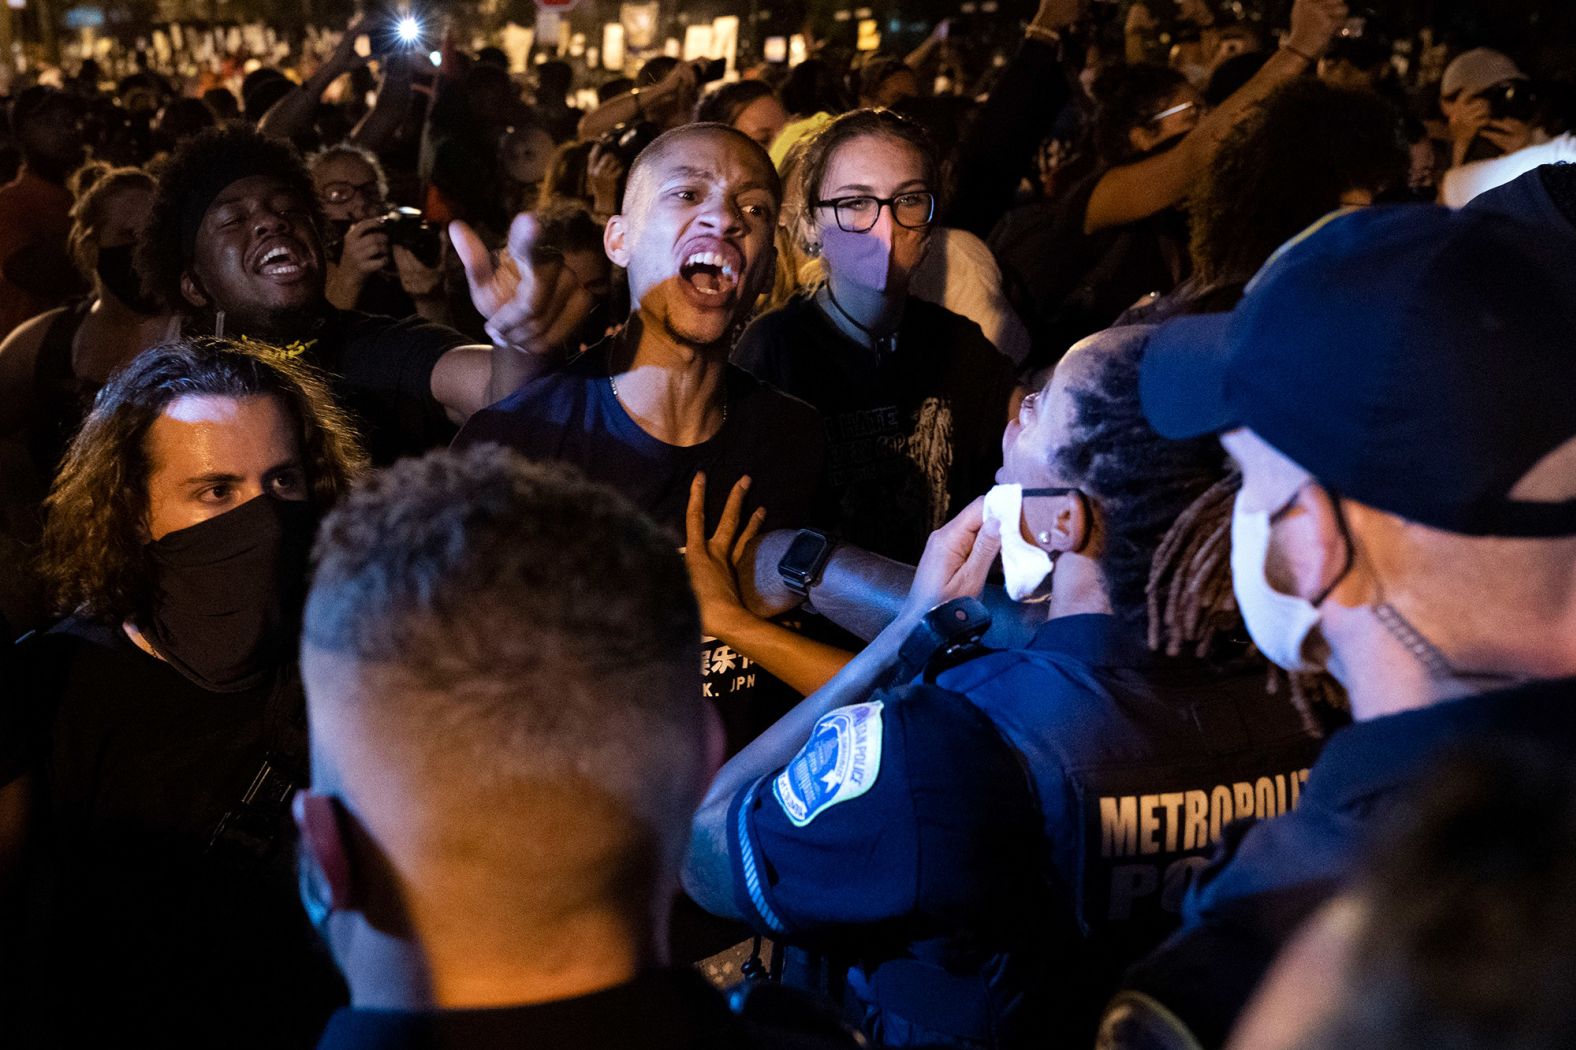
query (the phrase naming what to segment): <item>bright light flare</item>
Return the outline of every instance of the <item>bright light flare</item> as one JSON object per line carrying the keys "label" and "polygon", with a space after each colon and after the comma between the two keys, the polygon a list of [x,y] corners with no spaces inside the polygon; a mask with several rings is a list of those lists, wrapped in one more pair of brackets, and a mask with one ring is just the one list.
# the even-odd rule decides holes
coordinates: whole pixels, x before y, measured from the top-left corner
{"label": "bright light flare", "polygon": [[413,15],[408,13],[399,17],[395,29],[398,40],[404,44],[410,45],[419,41],[422,34],[421,22]]}

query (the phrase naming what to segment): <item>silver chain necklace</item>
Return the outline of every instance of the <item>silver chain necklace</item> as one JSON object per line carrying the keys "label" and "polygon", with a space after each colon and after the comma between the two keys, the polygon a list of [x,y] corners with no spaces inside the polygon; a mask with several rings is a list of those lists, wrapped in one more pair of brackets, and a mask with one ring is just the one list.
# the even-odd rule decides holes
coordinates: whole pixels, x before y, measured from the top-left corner
{"label": "silver chain necklace", "polygon": [[[616,401],[628,411],[628,407],[619,393],[613,373],[612,356],[612,349],[610,345],[608,352],[609,384]],[[725,390],[722,402],[722,423],[726,424],[729,416],[728,409],[728,400]]]}

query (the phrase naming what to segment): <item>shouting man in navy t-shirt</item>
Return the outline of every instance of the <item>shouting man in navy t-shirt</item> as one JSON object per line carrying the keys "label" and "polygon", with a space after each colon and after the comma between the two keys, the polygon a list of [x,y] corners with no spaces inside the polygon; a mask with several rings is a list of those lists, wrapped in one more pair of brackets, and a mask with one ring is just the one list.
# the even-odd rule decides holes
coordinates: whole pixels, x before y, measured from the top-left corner
{"label": "shouting man in navy t-shirt", "polygon": [[[631,498],[683,543],[686,504],[696,472],[706,474],[705,515],[708,533],[715,528],[729,494],[742,477],[751,478],[743,513],[765,508],[774,527],[807,525],[822,465],[824,439],[818,415],[808,406],[765,385],[728,363],[729,353],[759,293],[770,284],[775,264],[774,236],[781,199],[781,183],[765,152],[749,138],[722,124],[692,124],[663,134],[638,156],[629,174],[622,213],[609,219],[603,240],[608,257],[627,269],[633,310],[626,326],[555,370],[548,362],[576,328],[586,306],[570,273],[558,264],[534,264],[534,220],[516,219],[508,251],[492,258],[464,227],[456,225],[454,239],[495,344],[538,372],[508,398],[472,416],[455,441],[456,448],[493,441],[535,458],[568,462]],[[735,748],[765,728],[775,714],[754,695],[764,674],[725,645],[709,642],[702,654],[708,694],[717,699]]]}

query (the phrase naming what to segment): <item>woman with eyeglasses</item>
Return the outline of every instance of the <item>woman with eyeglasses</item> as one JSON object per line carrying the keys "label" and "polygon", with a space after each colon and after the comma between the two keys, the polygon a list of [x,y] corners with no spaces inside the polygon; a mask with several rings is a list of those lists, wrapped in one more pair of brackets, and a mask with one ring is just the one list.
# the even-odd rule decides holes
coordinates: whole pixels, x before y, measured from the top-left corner
{"label": "woman with eyeglasses", "polygon": [[918,557],[927,536],[988,486],[1000,459],[999,434],[1013,407],[1015,384],[1010,361],[993,348],[976,323],[909,294],[910,277],[926,253],[936,218],[937,155],[919,126],[889,111],[861,109],[834,119],[805,147],[789,192],[790,208],[800,216],[795,232],[810,256],[820,259],[825,277],[793,301],[760,317],[744,332],[734,358],[758,377],[818,408],[826,424],[829,442],[826,478],[827,518],[847,540],[889,556],[911,561]]}
{"label": "woman with eyeglasses", "polygon": [[426,265],[405,246],[391,244],[381,222],[391,209],[385,175],[374,153],[346,142],[320,151],[308,160],[317,194],[331,229],[325,245],[330,257],[325,295],[336,308],[395,317],[419,316],[434,323],[449,323],[449,312],[443,296],[443,267]]}

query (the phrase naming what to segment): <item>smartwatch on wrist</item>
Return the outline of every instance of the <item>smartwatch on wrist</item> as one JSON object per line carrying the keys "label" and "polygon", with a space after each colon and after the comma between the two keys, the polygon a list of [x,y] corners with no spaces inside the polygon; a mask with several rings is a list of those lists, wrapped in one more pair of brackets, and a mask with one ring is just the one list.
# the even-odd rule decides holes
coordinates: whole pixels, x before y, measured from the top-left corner
{"label": "smartwatch on wrist", "polygon": [[834,542],[823,532],[811,529],[804,529],[799,531],[778,564],[778,572],[783,582],[789,589],[803,598],[807,598],[809,590],[818,581],[835,546]]}

